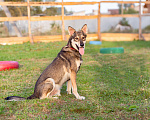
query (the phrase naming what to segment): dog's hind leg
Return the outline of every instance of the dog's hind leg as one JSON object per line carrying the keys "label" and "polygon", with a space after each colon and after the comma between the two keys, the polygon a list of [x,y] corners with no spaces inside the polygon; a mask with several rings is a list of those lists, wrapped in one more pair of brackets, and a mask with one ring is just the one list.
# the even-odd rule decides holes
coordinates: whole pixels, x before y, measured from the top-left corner
{"label": "dog's hind leg", "polygon": [[61,86],[59,84],[55,84],[55,88],[54,89],[50,94],[50,96],[61,96],[60,92]]}
{"label": "dog's hind leg", "polygon": [[67,91],[66,89],[67,93],[67,94],[71,94],[71,90],[72,86],[71,80],[67,81]]}
{"label": "dog's hind leg", "polygon": [[40,99],[42,99],[52,97],[51,93],[54,91],[55,87],[55,83],[53,79],[51,78],[47,78],[41,86],[40,88],[40,92],[41,96],[40,94]]}

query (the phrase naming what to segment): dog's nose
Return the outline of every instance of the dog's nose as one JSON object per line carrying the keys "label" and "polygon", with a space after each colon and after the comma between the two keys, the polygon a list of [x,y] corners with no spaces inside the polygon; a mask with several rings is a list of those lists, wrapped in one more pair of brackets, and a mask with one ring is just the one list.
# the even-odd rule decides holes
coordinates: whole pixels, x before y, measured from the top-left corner
{"label": "dog's nose", "polygon": [[80,44],[81,47],[84,47],[84,43],[82,41]]}

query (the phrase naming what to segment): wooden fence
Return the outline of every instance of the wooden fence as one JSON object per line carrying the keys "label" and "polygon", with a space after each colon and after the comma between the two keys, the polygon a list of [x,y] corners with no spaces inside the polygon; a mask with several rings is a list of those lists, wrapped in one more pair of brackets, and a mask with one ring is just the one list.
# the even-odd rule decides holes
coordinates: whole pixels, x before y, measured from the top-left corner
{"label": "wooden fence", "polygon": [[[27,17],[0,17],[0,21],[11,21],[24,20],[28,20],[28,33],[29,33],[28,37],[16,37],[0,38],[0,44],[19,44],[21,43],[30,41],[31,43],[36,42],[41,42],[60,41],[65,40],[66,37],[65,32],[64,24],[64,20],[69,20],[88,19],[97,19],[97,34],[88,34],[88,39],[86,40],[94,40],[96,39],[108,41],[131,41],[135,39],[141,39],[145,38],[145,40],[150,40],[150,35],[148,34],[142,34],[141,25],[141,9],[139,9],[139,14],[124,14],[121,12],[122,14],[113,15],[109,15],[101,14],[101,3],[118,3],[122,4],[133,3],[139,3],[140,7],[141,5],[141,3],[149,4],[150,4],[150,1],[143,1],[141,2],[141,0],[139,2],[137,1],[109,1],[91,2],[62,2],[64,1],[60,2],[31,2],[28,0],[26,1],[28,2],[0,2],[0,5],[3,6],[25,6],[27,7],[28,15]],[[139,18],[139,32],[138,34],[128,33],[101,33],[100,29],[101,27],[100,22],[101,24],[101,18],[103,17],[135,17]],[[31,29],[31,21],[42,21],[44,20],[61,20],[62,22],[62,35],[58,35],[42,36],[32,36]],[[65,6],[70,5],[93,5],[96,4],[98,5],[98,15],[82,16],[65,16],[64,13],[64,4]],[[35,17],[30,15],[30,7],[33,6],[57,6],[55,5],[59,5],[62,7],[62,11],[60,16],[47,16]],[[123,11],[123,7],[122,10]]]}

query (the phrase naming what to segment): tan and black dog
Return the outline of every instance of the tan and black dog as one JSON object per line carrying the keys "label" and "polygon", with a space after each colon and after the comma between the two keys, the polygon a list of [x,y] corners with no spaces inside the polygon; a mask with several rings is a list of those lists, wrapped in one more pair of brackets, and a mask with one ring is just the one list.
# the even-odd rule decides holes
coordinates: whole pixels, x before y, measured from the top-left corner
{"label": "tan and black dog", "polygon": [[[77,91],[76,76],[82,62],[82,56],[84,53],[85,44],[87,35],[87,25],[85,24],[82,28],[81,30],[77,31],[73,28],[69,26],[68,29],[70,37],[68,42],[67,46],[63,47],[51,64],[45,69],[38,79],[35,85],[34,92],[32,95],[27,98],[28,99],[34,99],[38,98],[41,99],[48,98],[58,95],[56,96],[60,96],[60,90],[62,86],[66,81],[67,83],[67,90],[68,94],[71,94],[71,89],[72,87],[72,91],[76,98],[81,100],[86,98],[84,96],[80,96]],[[14,101],[25,100],[26,98],[15,96],[12,96],[5,98],[5,100],[12,101]]]}

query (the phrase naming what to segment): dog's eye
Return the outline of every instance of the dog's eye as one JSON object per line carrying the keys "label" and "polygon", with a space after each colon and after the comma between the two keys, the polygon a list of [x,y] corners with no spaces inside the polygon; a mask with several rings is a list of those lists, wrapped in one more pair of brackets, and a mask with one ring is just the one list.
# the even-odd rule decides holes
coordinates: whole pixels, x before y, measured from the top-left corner
{"label": "dog's eye", "polygon": [[85,37],[82,37],[82,39],[85,39]]}
{"label": "dog's eye", "polygon": [[78,40],[78,38],[75,38],[75,40]]}

